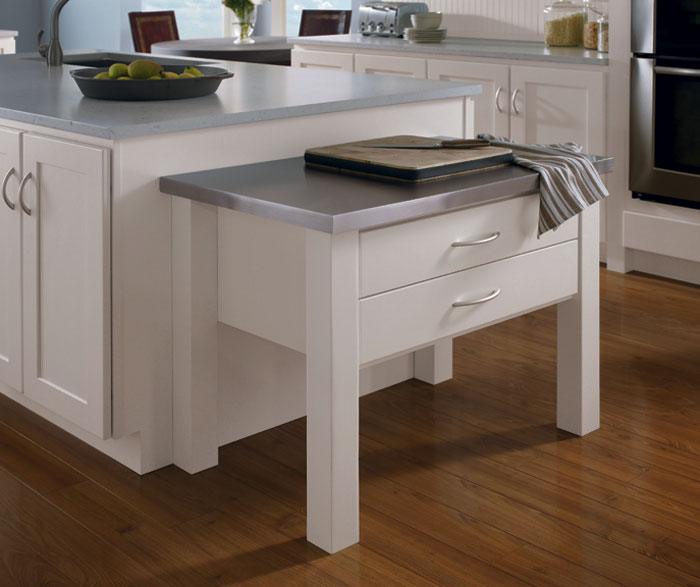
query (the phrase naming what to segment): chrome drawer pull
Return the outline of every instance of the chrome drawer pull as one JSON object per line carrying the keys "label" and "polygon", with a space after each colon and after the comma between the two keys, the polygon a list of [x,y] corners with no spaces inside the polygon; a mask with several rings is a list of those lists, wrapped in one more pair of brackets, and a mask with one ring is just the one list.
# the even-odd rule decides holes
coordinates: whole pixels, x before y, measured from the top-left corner
{"label": "chrome drawer pull", "polygon": [[26,205],[24,202],[23,193],[24,187],[27,182],[32,176],[31,172],[28,172],[22,179],[19,188],[18,192],[20,205],[25,214],[31,217],[32,211]]}
{"label": "chrome drawer pull", "polygon": [[451,306],[455,308],[476,305],[484,303],[492,300],[499,296],[501,292],[500,288],[496,288],[496,289],[486,296],[477,300],[460,302],[454,302]]}
{"label": "chrome drawer pull", "polygon": [[499,232],[494,232],[489,236],[483,239],[472,241],[466,241],[464,242],[460,241],[456,241],[451,244],[452,247],[463,247],[479,245],[484,244],[495,241],[502,234]]}
{"label": "chrome drawer pull", "polygon": [[9,200],[6,189],[8,184],[9,180],[15,172],[15,168],[10,168],[7,172],[2,182],[1,189],[3,199],[10,210],[15,210],[16,205]]}

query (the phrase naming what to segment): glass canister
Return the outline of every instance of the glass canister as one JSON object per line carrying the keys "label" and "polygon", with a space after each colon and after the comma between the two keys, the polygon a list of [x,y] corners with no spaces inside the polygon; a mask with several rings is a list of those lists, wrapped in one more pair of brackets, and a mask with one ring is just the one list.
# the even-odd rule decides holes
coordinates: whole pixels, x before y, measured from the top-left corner
{"label": "glass canister", "polygon": [[609,27],[608,14],[606,13],[598,19],[598,44],[597,48],[599,52],[607,53],[609,49]]}
{"label": "glass canister", "polygon": [[598,21],[602,16],[608,12],[607,4],[608,0],[584,0],[584,5],[586,12],[586,20],[584,24],[583,37],[583,44],[586,49],[593,50],[597,50],[598,46]]}
{"label": "glass canister", "polygon": [[545,28],[545,43],[549,46],[579,46],[583,44],[583,29],[586,18],[586,11],[582,2],[574,0],[559,0],[544,8]]}

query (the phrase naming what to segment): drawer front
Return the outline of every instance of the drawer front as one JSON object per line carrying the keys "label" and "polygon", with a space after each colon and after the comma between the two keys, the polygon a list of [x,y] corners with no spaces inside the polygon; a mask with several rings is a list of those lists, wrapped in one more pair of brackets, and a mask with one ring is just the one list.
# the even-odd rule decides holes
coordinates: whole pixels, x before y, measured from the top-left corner
{"label": "drawer front", "polygon": [[[456,336],[519,314],[551,304],[575,294],[578,290],[578,240],[565,243],[477,267],[360,300],[360,359],[362,364],[419,347],[448,336]],[[468,306],[452,307],[454,302],[471,302],[491,296],[497,289],[501,292],[489,301]]]}
{"label": "drawer front", "polygon": [[[537,229],[539,210],[539,195],[526,196],[470,208],[364,232],[360,236],[360,267],[361,275],[360,290],[363,297],[519,254],[576,238],[578,231],[578,220],[573,218],[554,231],[537,240]],[[455,242],[474,242],[483,240],[487,242],[470,246],[452,247]]]}

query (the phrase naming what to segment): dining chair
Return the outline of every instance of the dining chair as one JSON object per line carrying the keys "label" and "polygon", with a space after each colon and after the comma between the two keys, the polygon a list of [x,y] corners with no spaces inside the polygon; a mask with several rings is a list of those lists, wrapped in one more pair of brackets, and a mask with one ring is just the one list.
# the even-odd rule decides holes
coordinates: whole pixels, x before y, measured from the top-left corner
{"label": "dining chair", "polygon": [[135,51],[143,53],[151,53],[151,45],[154,43],[168,41],[179,40],[179,35],[174,11],[171,10],[167,11],[135,12],[129,12],[129,17],[133,42]]}
{"label": "dining chair", "polygon": [[310,36],[329,35],[346,34],[349,32],[352,12],[351,10],[302,10],[299,33],[299,36]]}

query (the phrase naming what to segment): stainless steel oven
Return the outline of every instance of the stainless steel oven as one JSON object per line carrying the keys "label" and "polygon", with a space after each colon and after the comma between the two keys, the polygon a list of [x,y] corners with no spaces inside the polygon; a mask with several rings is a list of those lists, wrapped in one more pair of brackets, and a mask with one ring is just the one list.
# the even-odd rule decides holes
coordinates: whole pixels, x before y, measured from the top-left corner
{"label": "stainless steel oven", "polygon": [[700,0],[632,0],[632,46],[630,144],[630,188],[635,197],[691,207],[700,207]]}

